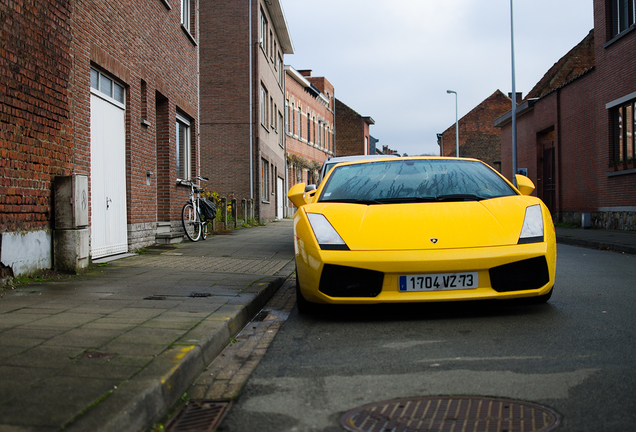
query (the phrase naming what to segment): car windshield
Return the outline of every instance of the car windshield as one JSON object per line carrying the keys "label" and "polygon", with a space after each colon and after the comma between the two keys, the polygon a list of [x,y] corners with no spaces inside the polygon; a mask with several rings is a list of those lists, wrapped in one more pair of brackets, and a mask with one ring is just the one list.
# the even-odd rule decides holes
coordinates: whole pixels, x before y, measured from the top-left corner
{"label": "car windshield", "polygon": [[322,191],[319,202],[348,202],[366,204],[377,204],[414,202],[469,201],[516,195],[515,191],[497,174],[483,163],[477,161],[436,159],[431,160],[394,160],[339,166],[334,169]]}

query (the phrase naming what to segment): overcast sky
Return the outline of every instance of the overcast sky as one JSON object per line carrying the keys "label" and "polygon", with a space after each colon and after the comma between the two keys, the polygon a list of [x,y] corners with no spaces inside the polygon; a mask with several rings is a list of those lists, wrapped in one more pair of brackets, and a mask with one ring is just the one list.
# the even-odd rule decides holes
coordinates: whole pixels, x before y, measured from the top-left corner
{"label": "overcast sky", "polygon": [[[507,95],[512,89],[510,22],[510,0],[323,0],[316,2],[301,0],[281,0],[296,54],[285,56],[285,62],[298,70],[312,69],[312,76],[324,76],[334,85],[337,98],[363,116],[371,116],[376,122],[370,128],[372,136],[379,140],[378,146],[386,145],[402,154],[439,154],[436,135],[455,124],[455,96],[445,90],[457,90],[459,119],[499,89]],[[593,27],[593,0],[514,0],[514,21],[516,90],[526,95],[552,65],[583,39]]]}

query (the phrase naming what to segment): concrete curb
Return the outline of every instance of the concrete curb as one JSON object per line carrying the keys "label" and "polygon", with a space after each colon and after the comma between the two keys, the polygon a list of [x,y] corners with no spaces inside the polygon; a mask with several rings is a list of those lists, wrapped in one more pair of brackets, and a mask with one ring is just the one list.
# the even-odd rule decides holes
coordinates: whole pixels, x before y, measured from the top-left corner
{"label": "concrete curb", "polygon": [[161,420],[169,410],[173,407],[210,362],[229,344],[231,340],[265,305],[282,285],[287,278],[286,276],[273,276],[263,278],[244,290],[243,295],[252,296],[246,303],[224,306],[187,333],[169,349],[162,353],[130,380],[123,383],[118,387],[107,393],[101,401],[92,406],[65,428],[72,432],[85,432],[103,431],[107,432],[140,431]]}
{"label": "concrete curb", "polygon": [[585,239],[557,235],[556,239],[557,243],[588,248],[595,249],[608,250],[621,253],[633,254],[636,255],[636,247],[628,245],[613,243],[609,243]]}

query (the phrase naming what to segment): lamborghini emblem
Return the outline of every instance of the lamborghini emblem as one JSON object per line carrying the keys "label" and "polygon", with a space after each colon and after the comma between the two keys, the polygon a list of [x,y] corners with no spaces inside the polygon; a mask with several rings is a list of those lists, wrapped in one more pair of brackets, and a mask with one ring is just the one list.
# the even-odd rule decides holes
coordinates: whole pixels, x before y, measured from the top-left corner
{"label": "lamborghini emblem", "polygon": [[434,244],[436,244],[438,242],[438,238],[430,238],[430,241]]}

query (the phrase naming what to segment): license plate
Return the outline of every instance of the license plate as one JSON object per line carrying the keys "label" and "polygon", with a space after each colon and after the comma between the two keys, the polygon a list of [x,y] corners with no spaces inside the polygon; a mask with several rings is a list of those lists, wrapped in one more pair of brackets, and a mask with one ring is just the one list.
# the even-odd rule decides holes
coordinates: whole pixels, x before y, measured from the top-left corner
{"label": "license plate", "polygon": [[467,272],[464,273],[430,274],[408,275],[403,275],[399,276],[399,291],[403,292],[414,291],[436,291],[451,290],[474,289],[478,287],[478,272]]}

